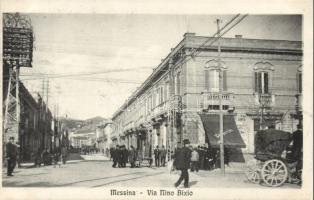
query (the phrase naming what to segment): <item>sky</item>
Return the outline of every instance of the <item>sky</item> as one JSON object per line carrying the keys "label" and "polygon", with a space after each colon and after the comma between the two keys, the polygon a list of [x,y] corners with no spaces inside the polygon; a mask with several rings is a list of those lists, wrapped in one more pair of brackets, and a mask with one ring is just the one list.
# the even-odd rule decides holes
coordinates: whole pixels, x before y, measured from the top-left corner
{"label": "sky", "polygon": [[[175,47],[183,38],[184,33],[193,32],[200,36],[211,36],[218,30],[215,22],[217,18],[222,19],[223,24],[229,21],[234,15],[160,15],[138,14],[27,14],[31,19],[35,37],[33,57],[33,68],[21,68],[21,79],[32,94],[42,93],[43,89],[47,92],[47,83],[49,79],[48,104],[53,113],[57,113],[56,105],[58,105],[58,115],[79,119],[86,119],[98,116],[110,118],[133,92],[139,87],[158,65],[168,54],[171,48]],[[238,34],[243,35],[243,38],[292,40],[302,41],[302,16],[284,15],[248,15],[242,22],[228,32],[224,37],[233,37]],[[47,99],[46,93],[43,98]],[[46,83],[42,84],[44,79]]]}

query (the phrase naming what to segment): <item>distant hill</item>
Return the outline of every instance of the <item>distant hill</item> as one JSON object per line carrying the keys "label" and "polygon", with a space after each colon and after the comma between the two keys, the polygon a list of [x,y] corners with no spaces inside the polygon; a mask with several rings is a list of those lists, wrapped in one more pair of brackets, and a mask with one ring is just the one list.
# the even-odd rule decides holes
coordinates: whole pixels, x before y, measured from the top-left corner
{"label": "distant hill", "polygon": [[83,126],[85,122],[84,120],[73,119],[69,118],[62,118],[60,119],[62,123],[63,123],[66,128],[70,129],[79,128]]}
{"label": "distant hill", "polygon": [[98,116],[88,119],[85,120],[86,124],[95,124],[103,122],[104,120],[108,120],[107,119],[99,116]]}
{"label": "distant hill", "polygon": [[86,133],[95,132],[98,125],[99,125],[103,122],[108,120],[107,119],[99,116],[97,116],[92,118],[84,120],[80,120],[67,118],[63,118],[62,121],[65,125],[68,128],[77,133]]}

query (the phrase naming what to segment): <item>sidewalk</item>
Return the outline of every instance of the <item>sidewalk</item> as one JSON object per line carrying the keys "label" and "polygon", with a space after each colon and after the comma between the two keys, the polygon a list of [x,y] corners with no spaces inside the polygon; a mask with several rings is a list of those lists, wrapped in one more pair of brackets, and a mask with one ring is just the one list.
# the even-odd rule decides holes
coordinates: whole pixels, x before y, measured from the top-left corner
{"label": "sidewalk", "polygon": [[82,155],[81,156],[84,160],[91,161],[109,161],[110,159],[102,154],[100,153],[96,154],[92,154]]}

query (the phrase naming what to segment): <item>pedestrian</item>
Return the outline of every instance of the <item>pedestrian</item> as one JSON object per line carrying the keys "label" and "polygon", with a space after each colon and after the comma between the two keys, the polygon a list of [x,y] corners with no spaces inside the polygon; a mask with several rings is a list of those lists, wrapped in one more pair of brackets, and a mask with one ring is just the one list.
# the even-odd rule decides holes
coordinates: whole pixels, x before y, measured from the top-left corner
{"label": "pedestrian", "polygon": [[229,166],[230,158],[229,159],[230,155],[229,157],[230,154],[229,149],[225,147],[224,148],[224,164],[228,166]]}
{"label": "pedestrian", "polygon": [[159,167],[160,165],[160,151],[158,146],[158,144],[154,150],[155,164],[156,167]]}
{"label": "pedestrian", "polygon": [[303,153],[303,129],[301,124],[298,124],[297,126],[297,130],[293,132],[292,137],[292,144],[293,160],[300,161],[298,160],[302,159]]}
{"label": "pedestrian", "polygon": [[193,173],[194,169],[197,173],[198,171],[199,159],[199,155],[196,148],[194,148],[191,154],[191,170]]}
{"label": "pedestrian", "polygon": [[[293,160],[297,161],[296,170],[297,177],[301,180],[302,180],[302,176],[303,160],[303,128],[301,123],[300,122],[297,126],[297,130],[292,134],[292,150],[293,154],[292,156]],[[301,185],[302,181],[301,182],[300,180],[299,185]]]}
{"label": "pedestrian", "polygon": [[61,151],[62,163],[65,164],[66,164],[67,152],[67,150],[65,146],[63,146],[62,148],[61,146]]}
{"label": "pedestrian", "polygon": [[17,159],[17,147],[15,143],[14,145],[14,137],[10,137],[9,140],[9,141],[6,145],[6,151],[7,167],[7,176],[13,176],[13,172],[16,165]]}
{"label": "pedestrian", "polygon": [[125,146],[126,145],[123,145],[122,152],[122,167],[125,168],[126,166],[127,161],[128,163],[128,158],[129,154],[128,156],[129,153]]}
{"label": "pedestrian", "polygon": [[115,168],[116,167],[119,160],[118,155],[118,153],[119,145],[116,145],[116,147],[112,147],[111,151],[111,155],[113,163],[112,167]]}
{"label": "pedestrian", "polygon": [[119,145],[119,148],[117,150],[118,167],[121,168],[123,165],[123,155],[122,157],[123,146],[121,145]]}
{"label": "pedestrian", "polygon": [[36,153],[35,154],[35,167],[40,167],[42,162],[40,150],[38,149]]}
{"label": "pedestrian", "polygon": [[199,158],[199,169],[204,169],[204,164],[205,156],[203,148],[200,146],[199,145],[197,151],[198,149]]}
{"label": "pedestrian", "polygon": [[163,144],[162,147],[160,151],[160,156],[161,166],[163,166],[164,168],[166,159],[167,151],[164,146]]}
{"label": "pedestrian", "polygon": [[60,152],[57,148],[56,150],[55,148],[53,156],[54,158],[54,167],[55,169],[57,164],[60,168],[61,165],[58,163],[60,156],[61,153]]}
{"label": "pedestrian", "polygon": [[175,160],[174,162],[177,169],[181,171],[181,174],[178,180],[175,184],[175,187],[178,187],[184,179],[184,187],[187,188],[189,187],[188,182],[189,184],[189,177],[188,170],[190,166],[191,155],[191,151],[186,145],[190,144],[188,139],[183,140],[183,146],[182,148],[178,147],[175,153]]}
{"label": "pedestrian", "polygon": [[132,144],[129,152],[129,161],[131,166],[129,167],[134,168],[135,167],[136,157],[136,151],[133,146]]}
{"label": "pedestrian", "polygon": [[49,160],[50,162],[49,157],[49,153],[47,148],[45,148],[41,155],[43,162],[44,166],[49,165]]}

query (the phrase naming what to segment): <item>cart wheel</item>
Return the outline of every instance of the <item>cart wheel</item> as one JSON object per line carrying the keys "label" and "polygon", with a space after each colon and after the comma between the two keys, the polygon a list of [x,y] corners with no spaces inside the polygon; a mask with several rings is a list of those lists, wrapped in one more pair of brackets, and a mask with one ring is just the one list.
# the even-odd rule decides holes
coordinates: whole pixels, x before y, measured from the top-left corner
{"label": "cart wheel", "polygon": [[260,173],[258,171],[251,169],[250,169],[246,172],[246,176],[249,182],[251,182],[255,184],[259,184],[261,179],[260,177]]}
{"label": "cart wheel", "polygon": [[276,159],[272,159],[274,160],[269,160],[265,162],[262,168],[261,173],[262,178],[264,182],[267,186],[276,187],[277,187],[283,184],[286,180],[288,176],[288,173],[286,165],[281,161]]}

